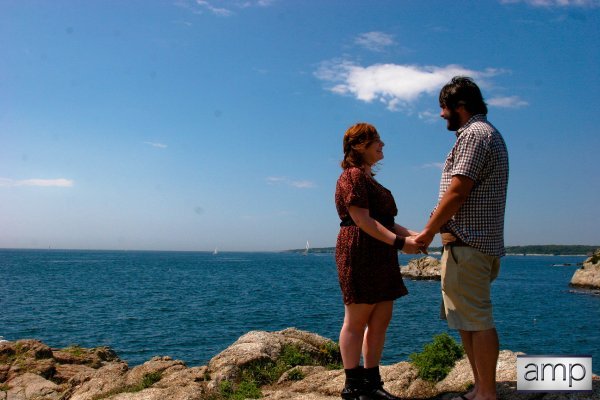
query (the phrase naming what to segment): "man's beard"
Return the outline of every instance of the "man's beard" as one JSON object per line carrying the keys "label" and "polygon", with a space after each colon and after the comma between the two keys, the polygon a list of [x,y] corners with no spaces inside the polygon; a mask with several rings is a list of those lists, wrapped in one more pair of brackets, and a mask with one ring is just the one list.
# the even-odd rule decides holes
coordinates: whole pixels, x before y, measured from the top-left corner
{"label": "man's beard", "polygon": [[447,129],[450,131],[456,131],[461,127],[460,122],[460,116],[456,111],[448,109],[449,112],[447,120],[446,118],[447,124]]}

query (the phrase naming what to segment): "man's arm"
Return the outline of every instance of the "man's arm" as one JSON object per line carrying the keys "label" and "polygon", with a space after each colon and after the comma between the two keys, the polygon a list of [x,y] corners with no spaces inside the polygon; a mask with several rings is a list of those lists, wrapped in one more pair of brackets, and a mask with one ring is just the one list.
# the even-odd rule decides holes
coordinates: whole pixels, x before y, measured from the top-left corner
{"label": "man's arm", "polygon": [[416,237],[416,241],[425,243],[425,248],[429,246],[433,239],[435,234],[439,232],[441,228],[452,216],[456,214],[467,199],[475,183],[471,178],[463,175],[454,175],[448,188],[442,197],[437,208],[430,218],[422,232]]}

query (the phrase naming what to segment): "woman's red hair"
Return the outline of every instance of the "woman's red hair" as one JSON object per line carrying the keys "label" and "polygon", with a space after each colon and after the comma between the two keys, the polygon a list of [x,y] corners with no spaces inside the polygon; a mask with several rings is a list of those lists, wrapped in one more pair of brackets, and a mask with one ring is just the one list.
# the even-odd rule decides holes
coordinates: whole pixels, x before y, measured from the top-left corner
{"label": "woman's red hair", "polygon": [[369,145],[380,138],[376,129],[373,125],[366,123],[358,123],[348,128],[344,135],[343,142],[344,159],[341,163],[341,168],[346,169],[352,167],[356,167],[360,168],[364,166],[364,161],[362,153]]}

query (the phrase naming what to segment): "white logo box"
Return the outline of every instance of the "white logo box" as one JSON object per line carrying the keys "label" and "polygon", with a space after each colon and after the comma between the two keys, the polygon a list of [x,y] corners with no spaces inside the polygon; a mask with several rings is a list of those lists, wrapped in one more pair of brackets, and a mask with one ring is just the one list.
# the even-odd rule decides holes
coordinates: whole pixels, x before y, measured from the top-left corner
{"label": "white logo box", "polygon": [[517,355],[517,392],[585,392],[592,391],[592,357],[589,355]]}

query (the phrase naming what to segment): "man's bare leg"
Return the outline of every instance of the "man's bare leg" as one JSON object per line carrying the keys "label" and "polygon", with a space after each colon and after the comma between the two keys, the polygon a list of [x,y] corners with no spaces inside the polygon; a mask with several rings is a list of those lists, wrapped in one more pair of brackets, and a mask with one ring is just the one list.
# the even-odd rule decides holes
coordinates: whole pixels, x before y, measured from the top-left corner
{"label": "man's bare leg", "polygon": [[464,348],[471,366],[473,372],[474,380],[474,388],[463,396],[469,400],[472,400],[476,395],[479,384],[479,380],[477,368],[474,357],[473,352],[473,346],[472,331],[467,331],[459,330],[462,342]]}
{"label": "man's bare leg", "polygon": [[[465,351],[470,362],[474,377],[474,388],[462,397],[471,400],[496,400],[496,369],[499,350],[499,343],[496,329],[492,329],[481,331],[465,331],[459,330]],[[461,396],[454,399],[460,400]]]}

